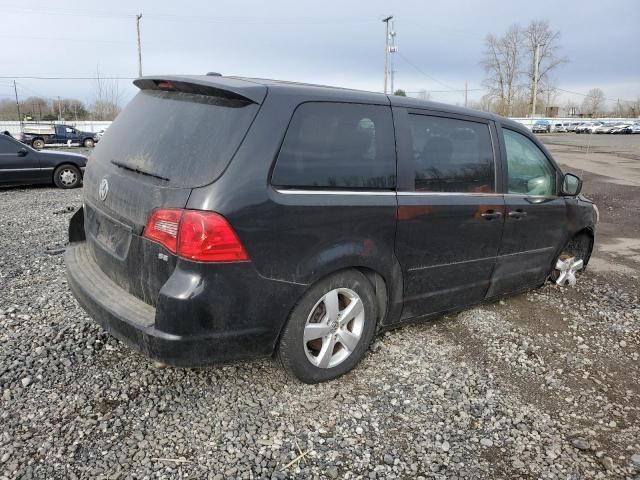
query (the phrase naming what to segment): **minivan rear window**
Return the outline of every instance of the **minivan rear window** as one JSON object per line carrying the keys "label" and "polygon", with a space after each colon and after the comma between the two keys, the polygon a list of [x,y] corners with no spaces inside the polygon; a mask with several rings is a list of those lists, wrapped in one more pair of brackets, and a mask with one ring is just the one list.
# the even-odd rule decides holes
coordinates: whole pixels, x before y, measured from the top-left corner
{"label": "minivan rear window", "polygon": [[98,162],[111,162],[126,169],[148,173],[141,177],[141,181],[153,181],[168,187],[193,187],[202,186],[212,182],[223,172],[246,134],[260,106],[248,101],[197,94],[151,90],[141,90],[119,115],[100,142],[91,160]]}
{"label": "minivan rear window", "polygon": [[280,187],[355,189],[394,189],[396,180],[396,167],[394,135],[390,108],[385,106],[326,102],[309,102],[301,105],[296,109],[284,139],[272,176],[272,185]]}

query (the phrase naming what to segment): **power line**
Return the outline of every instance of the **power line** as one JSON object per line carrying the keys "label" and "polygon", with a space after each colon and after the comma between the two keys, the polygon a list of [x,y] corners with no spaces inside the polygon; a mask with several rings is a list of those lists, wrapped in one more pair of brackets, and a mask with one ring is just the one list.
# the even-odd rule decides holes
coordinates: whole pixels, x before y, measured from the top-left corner
{"label": "power line", "polygon": [[[556,89],[563,92],[568,93],[574,94],[582,96],[587,97],[590,95],[588,94],[584,94],[584,93],[567,90],[556,87]],[[631,100],[623,100],[625,99],[620,100],[619,98],[614,98],[602,97],[606,100],[615,102],[619,101],[628,103],[632,103],[635,101]]]}
{"label": "power line", "polygon": [[[160,21],[199,22],[223,24],[323,24],[340,22],[351,23],[363,23],[378,19],[379,17],[354,16],[350,17],[279,17],[270,18],[258,17],[236,16],[227,17],[217,16],[161,14],[145,14],[145,18]],[[68,16],[131,19],[136,18],[137,13],[118,13],[111,11],[100,11],[83,9],[79,11],[68,9],[45,10],[20,7],[3,7],[4,9],[18,13],[29,13],[49,16],[53,15]]]}
{"label": "power line", "polygon": [[[425,90],[429,93],[454,93],[461,92],[459,93],[465,92],[465,89],[458,89],[454,90]],[[474,89],[466,89],[467,92],[481,91],[485,90],[481,88],[476,88]],[[421,91],[405,91],[406,93],[410,93],[415,94],[421,93]]]}
{"label": "power line", "polygon": [[0,76],[0,79],[18,79],[49,80],[134,80],[139,77],[112,76],[88,77],[64,77],[42,76]]}
{"label": "power line", "polygon": [[0,38],[14,38],[22,40],[34,40],[57,41],[65,41],[83,43],[96,43],[119,44],[129,44],[130,42],[114,40],[92,39],[61,37],[49,37],[25,35],[10,35],[0,34]]}
{"label": "power line", "polygon": [[46,95],[44,95],[37,91],[27,86],[23,83],[21,82],[16,83],[21,87],[19,88],[26,90],[39,97],[46,97]]}
{"label": "power line", "polygon": [[33,9],[21,7],[3,7],[4,10],[13,11],[13,13],[27,13],[51,16],[49,15],[68,16],[91,17],[98,17],[102,18],[106,17],[113,18],[130,18],[135,16],[132,14],[119,14],[112,11],[93,11],[82,9],[82,11],[76,11],[69,9],[60,8],[52,9]]}
{"label": "power line", "polygon": [[463,90],[453,88],[441,81],[430,75],[425,72],[412,62],[399,52],[396,53],[407,63],[411,66],[417,71],[426,77],[448,89],[450,91],[465,91]]}

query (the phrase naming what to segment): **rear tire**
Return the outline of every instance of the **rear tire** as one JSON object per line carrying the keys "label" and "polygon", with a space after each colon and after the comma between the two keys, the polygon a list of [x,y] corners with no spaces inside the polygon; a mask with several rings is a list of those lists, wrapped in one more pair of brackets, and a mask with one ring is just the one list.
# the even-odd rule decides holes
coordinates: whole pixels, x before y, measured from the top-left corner
{"label": "rear tire", "polygon": [[62,165],[56,168],[54,172],[54,183],[58,188],[67,189],[75,188],[79,186],[82,180],[81,172],[75,165]]}
{"label": "rear tire", "polygon": [[36,139],[32,141],[32,147],[37,150],[40,150],[44,148],[45,147],[45,143],[44,140],[40,139]]}
{"label": "rear tire", "polygon": [[83,141],[83,146],[86,148],[93,148],[95,145],[95,143],[93,139],[88,138]]}
{"label": "rear tire", "polygon": [[364,355],[375,333],[377,313],[377,304],[373,286],[363,274],[355,270],[346,270],[320,280],[305,293],[293,310],[283,331],[278,346],[277,353],[280,361],[286,371],[302,382],[310,384],[334,379],[348,372],[355,367]]}

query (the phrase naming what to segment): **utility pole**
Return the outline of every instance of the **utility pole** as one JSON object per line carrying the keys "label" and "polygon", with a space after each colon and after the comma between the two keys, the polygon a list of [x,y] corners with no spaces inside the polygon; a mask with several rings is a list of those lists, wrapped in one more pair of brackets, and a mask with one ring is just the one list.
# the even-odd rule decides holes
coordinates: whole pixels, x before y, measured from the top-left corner
{"label": "utility pole", "polygon": [[547,92],[546,90],[547,96],[545,107],[545,116],[551,116],[550,113],[550,107],[551,93],[551,89],[548,85],[547,88]]}
{"label": "utility pole", "polygon": [[17,110],[19,123],[21,132],[22,132],[22,116],[20,110],[19,102],[18,98],[17,87],[15,80],[13,82],[14,86],[14,90]]}
{"label": "utility pole", "polygon": [[464,98],[464,105],[466,109],[468,105],[468,85],[467,81],[465,81]]}
{"label": "utility pole", "polygon": [[389,46],[390,62],[390,92],[392,95],[395,91],[394,84],[395,71],[394,64],[394,58],[393,54],[397,51],[397,47],[395,45],[395,38],[396,34],[394,26],[394,22],[393,19],[390,23],[390,30],[389,34],[390,42]]}
{"label": "utility pole", "polygon": [[142,74],[142,56],[141,49],[140,28],[140,21],[142,17],[142,13],[136,15],[136,22],[137,36],[138,58],[139,75],[141,78]]}
{"label": "utility pole", "polygon": [[534,117],[536,113],[537,92],[538,82],[538,72],[539,54],[540,44],[536,44],[535,50],[533,72],[534,73],[533,78],[532,106],[532,112],[531,116]]}
{"label": "utility pole", "polygon": [[61,101],[60,96],[56,97],[58,98],[59,114],[59,121],[61,121],[63,120],[62,116]]}
{"label": "utility pole", "polygon": [[393,16],[388,16],[381,21],[385,23],[385,50],[384,73],[384,93],[387,94],[388,72],[388,66],[389,44],[389,21],[392,20]]}

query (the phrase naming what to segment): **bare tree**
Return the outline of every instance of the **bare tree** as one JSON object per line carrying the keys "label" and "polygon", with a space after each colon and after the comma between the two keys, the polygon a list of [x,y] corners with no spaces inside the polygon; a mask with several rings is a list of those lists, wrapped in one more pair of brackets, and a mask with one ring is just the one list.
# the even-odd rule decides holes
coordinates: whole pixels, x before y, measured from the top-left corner
{"label": "bare tree", "polygon": [[565,104],[566,115],[570,117],[574,117],[578,115],[579,111],[579,109],[577,103],[571,99],[568,99]]}
{"label": "bare tree", "polygon": [[472,100],[468,102],[469,107],[476,110],[489,111],[493,111],[493,97],[489,94],[485,94],[477,101]]}
{"label": "bare tree", "polygon": [[35,96],[20,100],[20,108],[24,115],[27,119],[40,121],[50,113],[51,107],[51,99]]}
{"label": "bare tree", "polygon": [[489,90],[490,95],[499,100],[499,113],[508,116],[512,115],[513,101],[520,87],[518,82],[521,73],[520,66],[522,58],[523,35],[522,30],[518,25],[514,24],[507,31],[504,36],[499,38],[491,34],[485,39],[485,52],[482,63],[488,76],[483,83]]}
{"label": "bare tree", "polygon": [[638,96],[635,101],[630,102],[629,108],[629,112],[628,116],[631,117],[640,117],[640,96]]}
{"label": "bare tree", "polygon": [[120,111],[121,94],[119,90],[119,85],[118,80],[108,79],[103,78],[100,73],[99,66],[96,69],[96,81],[95,85],[96,91],[96,98],[92,108],[92,114],[95,119],[100,120],[114,120]]}
{"label": "bare tree", "polygon": [[584,99],[582,105],[582,112],[592,117],[597,117],[599,113],[603,111],[605,104],[605,99],[604,94],[602,90],[598,88],[594,88],[589,91],[587,95]]}
{"label": "bare tree", "polygon": [[[551,30],[547,20],[533,20],[524,31],[524,36],[525,40],[529,66],[527,73],[531,85],[530,106],[533,102],[533,92],[535,83],[542,84],[549,83],[548,78],[549,74],[560,65],[568,62],[568,59],[559,56],[559,42],[560,32]],[[536,50],[538,50],[538,54],[536,56]]]}

